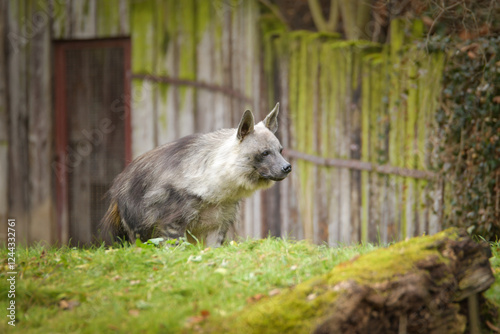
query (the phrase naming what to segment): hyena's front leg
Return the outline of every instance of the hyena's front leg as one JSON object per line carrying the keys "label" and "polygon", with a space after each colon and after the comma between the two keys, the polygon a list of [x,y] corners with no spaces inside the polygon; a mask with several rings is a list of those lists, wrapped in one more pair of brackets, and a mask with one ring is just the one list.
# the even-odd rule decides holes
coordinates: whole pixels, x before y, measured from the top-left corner
{"label": "hyena's front leg", "polygon": [[199,210],[201,199],[185,192],[171,187],[164,187],[159,190],[152,191],[144,198],[149,200],[150,211],[149,216],[153,218],[144,221],[151,221],[154,227],[152,237],[162,237],[166,239],[179,239],[185,236],[187,226],[197,220],[199,215]]}
{"label": "hyena's front leg", "polygon": [[227,233],[229,228],[228,226],[222,226],[217,230],[216,230],[209,232],[205,240],[206,247],[207,246],[216,248],[222,246],[226,238]]}
{"label": "hyena's front leg", "polygon": [[230,202],[222,203],[214,207],[207,207],[202,213],[201,226],[206,226],[205,241],[206,246],[219,247],[224,243],[227,233],[237,220],[237,215],[239,207],[239,202],[229,201]]}
{"label": "hyena's front leg", "polygon": [[227,224],[223,224],[217,229],[209,232],[205,240],[205,244],[210,247],[214,247],[216,248],[222,246],[222,245],[226,239],[227,232],[229,231],[229,227],[233,224],[231,223],[229,224],[225,223]]}

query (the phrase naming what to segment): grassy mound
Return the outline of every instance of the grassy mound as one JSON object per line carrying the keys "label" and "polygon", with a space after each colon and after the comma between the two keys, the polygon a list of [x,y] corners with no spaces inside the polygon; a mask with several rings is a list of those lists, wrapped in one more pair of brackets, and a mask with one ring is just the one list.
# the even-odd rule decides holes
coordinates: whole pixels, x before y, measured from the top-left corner
{"label": "grassy mound", "polygon": [[[184,243],[176,247],[162,248],[146,245],[108,249],[101,247],[91,249],[31,247],[17,250],[16,305],[16,328],[9,326],[5,317],[0,323],[0,332],[47,333],[174,333],[184,330],[190,331],[206,323],[223,321],[249,306],[258,305],[284,293],[293,287],[316,276],[330,272],[333,267],[354,257],[377,249],[372,244],[334,248],[280,239],[269,238],[261,240],[249,240],[215,249],[205,249],[199,246]],[[9,284],[7,280],[7,250],[3,247],[0,277],[0,309],[5,310],[10,300],[7,295]],[[500,243],[493,243],[492,248],[494,256],[491,260],[496,276],[500,276]],[[500,286],[497,281],[487,293],[488,297],[500,304]]]}

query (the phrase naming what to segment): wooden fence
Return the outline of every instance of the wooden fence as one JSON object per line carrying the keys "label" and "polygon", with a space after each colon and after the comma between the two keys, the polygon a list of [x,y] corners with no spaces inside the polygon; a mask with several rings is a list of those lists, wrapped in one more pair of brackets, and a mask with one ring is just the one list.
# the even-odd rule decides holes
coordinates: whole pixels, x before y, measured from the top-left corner
{"label": "wooden fence", "polygon": [[289,181],[281,185],[282,234],[332,244],[364,241],[387,242],[424,233],[434,233],[440,229],[439,221],[442,187],[439,178],[432,172],[433,140],[435,136],[434,115],[439,92],[443,58],[441,53],[427,53],[415,44],[415,37],[421,35],[422,28],[419,22],[410,26],[400,19],[392,23],[391,44],[385,46],[363,41],[350,42],[338,40],[336,36],[306,32],[269,31],[264,38],[266,57],[266,74],[271,92],[287,112],[281,135],[294,169]]}
{"label": "wooden fence", "polygon": [[434,126],[433,118],[443,59],[441,54],[428,54],[414,46],[406,30],[418,36],[419,26],[407,27],[402,20],[392,24],[391,47],[365,42],[345,42],[332,35],[276,30],[280,23],[260,17],[258,2],[245,0],[215,1],[183,0],[86,0],[31,0],[0,3],[0,130],[8,124],[8,133],[0,131],[0,174],[0,216],[17,218],[19,241],[65,241],[57,236],[54,187],[57,180],[51,167],[54,157],[54,105],[58,101],[52,101],[54,40],[131,38],[131,97],[116,96],[116,102],[131,104],[132,152],[133,158],[154,147],[187,134],[236,126],[244,109],[251,108],[261,120],[276,102],[281,102],[279,135],[294,168],[291,176],[280,184],[245,201],[242,210],[242,221],[235,233],[243,236],[262,237],[268,234],[310,239],[318,242],[388,241],[415,234],[430,233],[439,230],[440,184],[432,172]]}

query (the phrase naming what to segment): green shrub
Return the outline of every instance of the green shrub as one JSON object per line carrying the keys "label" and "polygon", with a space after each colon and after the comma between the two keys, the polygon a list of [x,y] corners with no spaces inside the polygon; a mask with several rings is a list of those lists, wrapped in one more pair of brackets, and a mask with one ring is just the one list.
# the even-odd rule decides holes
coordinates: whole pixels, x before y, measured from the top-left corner
{"label": "green shrub", "polygon": [[445,39],[436,40],[428,45],[445,49],[449,55],[443,78],[443,89],[440,108],[436,115],[439,129],[439,137],[438,166],[446,182],[444,225],[466,227],[469,233],[481,236],[489,240],[497,240],[500,233],[500,37],[496,36],[487,38],[483,37],[465,42],[458,43]]}

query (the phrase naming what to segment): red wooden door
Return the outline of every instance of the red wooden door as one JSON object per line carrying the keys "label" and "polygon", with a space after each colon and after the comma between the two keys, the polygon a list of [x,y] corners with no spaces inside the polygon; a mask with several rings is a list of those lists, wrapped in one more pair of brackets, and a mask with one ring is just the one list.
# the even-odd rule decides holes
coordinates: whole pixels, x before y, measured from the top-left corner
{"label": "red wooden door", "polygon": [[60,241],[65,244],[69,239],[73,245],[82,245],[100,241],[99,223],[106,210],[106,200],[105,195],[116,175],[121,172],[131,158],[130,127],[130,39],[108,39],[87,41],[63,41],[55,43],[55,71],[56,143],[57,159],[56,166],[58,229]]}

